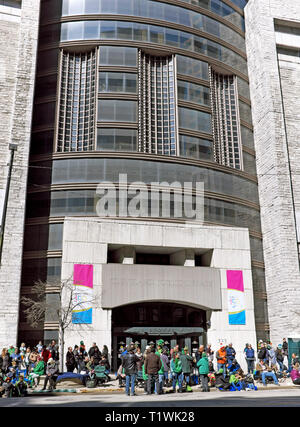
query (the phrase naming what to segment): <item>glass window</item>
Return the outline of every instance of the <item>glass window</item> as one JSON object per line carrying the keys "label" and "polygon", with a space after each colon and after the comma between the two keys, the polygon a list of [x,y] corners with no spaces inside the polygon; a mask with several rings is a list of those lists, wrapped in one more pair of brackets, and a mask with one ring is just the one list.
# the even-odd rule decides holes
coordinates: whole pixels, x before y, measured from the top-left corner
{"label": "glass window", "polygon": [[[251,230],[261,232],[260,221],[260,215],[258,210],[239,204],[206,197],[204,198],[204,220],[210,222],[241,227],[246,227]],[[51,194],[51,216],[74,215],[95,215],[95,208],[99,197],[94,190],[74,190],[72,191],[53,191]],[[113,182],[118,182],[118,175],[115,181],[108,174],[107,181]],[[174,175],[169,177],[170,183],[174,182]],[[159,217],[163,217],[162,211]],[[137,175],[135,180],[139,180]]]}
{"label": "glass window", "polygon": [[[165,20],[169,22],[178,23],[190,27],[206,31],[212,34],[223,37],[228,35],[229,39],[228,41],[244,49],[244,41],[240,34],[223,24],[219,23],[215,20],[204,15],[199,12],[188,10],[183,7],[167,4],[158,1],[148,0],[64,0],[63,5],[63,16],[80,14],[84,13],[89,14],[94,14],[98,13],[105,14],[115,14],[146,17],[153,19]],[[236,11],[229,6],[225,4],[220,0],[183,0],[204,8],[224,17],[238,27],[244,30],[244,21],[242,16]]]}
{"label": "glass window", "polygon": [[100,0],[100,13],[114,13],[116,10],[116,0]]}
{"label": "glass window", "polygon": [[120,122],[137,122],[137,104],[135,101],[113,100],[98,100],[98,121],[113,122],[115,121]]}
{"label": "glass window", "polygon": [[99,21],[86,21],[84,27],[84,38],[93,39],[98,39],[99,37],[99,30],[100,24],[99,26]]}
{"label": "glass window", "polygon": [[100,1],[102,0],[85,0],[85,6],[84,13],[87,14],[95,14],[100,13]]}
{"label": "glass window", "polygon": [[198,103],[204,105],[209,106],[210,104],[210,89],[207,87],[191,83],[178,80],[177,85],[178,83],[178,98],[185,101]]}
{"label": "glass window", "polygon": [[133,48],[122,47],[108,46],[100,46],[100,65],[132,66],[135,67],[137,66],[137,49]]}
{"label": "glass window", "polygon": [[249,0],[231,0],[232,2],[233,3],[242,9],[247,5],[247,1]]}
{"label": "glass window", "polygon": [[116,22],[110,21],[101,21],[101,24],[100,29],[101,27],[100,34],[100,38],[107,39],[115,39],[116,37]]}
{"label": "glass window", "polygon": [[137,130],[129,129],[119,129],[113,128],[115,129],[105,128],[99,128],[97,132],[97,150],[100,151],[137,151]]}
{"label": "glass window", "polygon": [[211,115],[208,113],[200,111],[187,108],[179,107],[179,127],[182,128],[200,131],[208,133],[212,133],[211,122]]}
{"label": "glass window", "polygon": [[250,96],[249,85],[246,81],[238,77],[237,78],[238,90],[238,94],[250,100]]}
{"label": "glass window", "polygon": [[130,14],[133,12],[132,1],[133,0],[117,0],[117,13],[120,14],[127,15],[125,14]]}
{"label": "glass window", "polygon": [[252,130],[244,126],[241,126],[241,132],[242,140],[242,144],[252,149],[254,149],[254,139]]}
{"label": "glass window", "polygon": [[84,0],[69,0],[69,6],[68,15],[84,14]]}
{"label": "glass window", "polygon": [[79,40],[83,39],[83,33],[84,25],[84,21],[80,21],[78,22],[71,22],[63,24],[62,27],[65,25],[67,26],[67,39],[65,40]]}
{"label": "glass window", "polygon": [[136,75],[137,74],[108,72],[109,73],[101,72],[99,74],[99,92],[121,92],[136,93]]}
{"label": "glass window", "polygon": [[[203,37],[193,36],[194,43],[187,43],[187,47],[192,51],[212,57],[222,61],[229,65],[238,69],[245,74],[247,74],[247,66],[245,58],[227,48],[209,40]],[[115,39],[118,37],[125,40],[131,40],[136,36],[138,41],[145,37],[150,27],[145,24],[127,23],[115,21],[100,21],[100,36],[104,39]],[[185,36],[185,32],[179,31],[157,26],[155,29],[151,25],[152,37],[153,42],[160,44],[164,43],[168,45],[179,47],[183,37]],[[61,27],[61,41],[80,39],[83,37],[82,26],[83,22],[73,22],[71,23],[63,23]],[[165,42],[163,42],[163,35],[165,32]],[[118,34],[115,32],[118,28]]]}
{"label": "glass window", "polygon": [[177,70],[178,74],[185,74],[194,77],[206,80],[208,80],[208,64],[199,60],[179,55],[176,56],[177,60]]}
{"label": "glass window", "polygon": [[117,38],[119,39],[132,40],[133,36],[132,29],[133,24],[129,22],[117,22]]}
{"label": "glass window", "polygon": [[166,44],[178,47],[179,45],[179,33],[181,32],[174,30],[172,30],[168,28],[166,28],[165,37],[165,42]]}
{"label": "glass window", "polygon": [[[128,173],[128,182],[141,181],[149,184],[155,181],[161,182],[165,181],[170,182],[178,181],[182,183],[187,182],[191,182],[195,183],[200,181],[205,183],[205,189],[211,192],[215,192],[242,198],[258,203],[258,198],[257,183],[237,175],[227,172],[197,166],[185,165],[178,163],[168,163],[151,161],[127,159],[73,159],[64,160],[53,160],[52,184],[79,183],[83,182],[92,183],[106,181],[117,182],[119,173]],[[31,193],[27,196],[33,201],[36,200],[36,204],[30,203],[31,211],[28,216],[45,216],[45,206],[47,205],[48,198],[48,193]],[[37,208],[37,213],[32,209]],[[41,183],[40,179],[35,183]],[[45,162],[39,165],[44,166]],[[40,214],[42,209],[44,214]]]}
{"label": "glass window", "polygon": [[212,141],[194,137],[184,135],[180,135],[179,142],[180,140],[180,156],[205,160],[213,160],[212,145]]}
{"label": "glass window", "polygon": [[239,105],[240,119],[250,124],[252,124],[252,118],[251,107],[247,104],[241,101],[239,101]]}

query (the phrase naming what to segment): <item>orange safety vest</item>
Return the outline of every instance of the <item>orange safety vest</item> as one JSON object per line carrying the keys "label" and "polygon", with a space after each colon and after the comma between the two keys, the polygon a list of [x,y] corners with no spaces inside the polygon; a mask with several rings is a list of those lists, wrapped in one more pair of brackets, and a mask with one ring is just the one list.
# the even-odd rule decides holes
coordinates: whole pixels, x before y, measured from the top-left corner
{"label": "orange safety vest", "polygon": [[218,355],[219,359],[217,359],[217,363],[221,364],[225,364],[227,360],[226,354],[226,350],[225,348],[221,348],[218,352]]}

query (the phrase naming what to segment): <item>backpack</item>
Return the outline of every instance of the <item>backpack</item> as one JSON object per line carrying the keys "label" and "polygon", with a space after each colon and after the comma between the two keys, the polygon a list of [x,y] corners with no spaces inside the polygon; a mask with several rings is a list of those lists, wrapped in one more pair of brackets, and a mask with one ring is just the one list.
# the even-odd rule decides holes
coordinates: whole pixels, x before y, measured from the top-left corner
{"label": "backpack", "polygon": [[258,354],[258,359],[264,359],[266,356],[266,348],[261,348]]}

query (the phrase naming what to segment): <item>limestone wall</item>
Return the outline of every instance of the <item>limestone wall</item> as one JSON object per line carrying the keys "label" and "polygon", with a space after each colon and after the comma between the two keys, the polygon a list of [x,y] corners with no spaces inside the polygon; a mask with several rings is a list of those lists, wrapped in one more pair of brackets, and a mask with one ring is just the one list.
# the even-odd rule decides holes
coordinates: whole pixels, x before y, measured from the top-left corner
{"label": "limestone wall", "polygon": [[40,0],[23,0],[21,9],[7,6],[5,1],[0,4],[0,153],[0,210],[6,186],[9,156],[9,143],[18,144],[18,149],[15,155],[8,205],[3,249],[2,264],[0,268],[0,298],[2,302],[0,313],[0,348],[10,344],[15,345],[17,340],[20,283],[26,191],[33,99],[37,46]]}

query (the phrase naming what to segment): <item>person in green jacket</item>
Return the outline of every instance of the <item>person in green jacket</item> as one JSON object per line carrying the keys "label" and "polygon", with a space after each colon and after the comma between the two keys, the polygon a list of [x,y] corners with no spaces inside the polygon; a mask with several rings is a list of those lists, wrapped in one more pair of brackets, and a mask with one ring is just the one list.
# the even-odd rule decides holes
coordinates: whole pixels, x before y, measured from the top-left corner
{"label": "person in green jacket", "polygon": [[39,357],[37,361],[37,365],[33,368],[32,372],[29,374],[30,386],[30,387],[34,386],[35,387],[39,384],[39,380],[40,376],[44,375],[45,365],[43,360]]}
{"label": "person in green jacket", "polygon": [[170,365],[172,377],[172,383],[173,391],[176,392],[176,384],[178,380],[179,390],[180,394],[182,391],[182,364],[180,358],[180,354],[174,352],[172,355],[172,359]]}
{"label": "person in green jacket", "polygon": [[192,369],[192,364],[194,360],[193,357],[188,354],[188,347],[184,347],[183,352],[184,353],[180,355],[181,365],[182,363],[182,369],[183,379],[185,380],[186,384],[186,390],[189,392],[193,391],[190,385],[190,377]]}
{"label": "person in green jacket", "polygon": [[24,376],[20,375],[19,379],[16,383],[15,387],[19,397],[23,397],[27,396],[27,385],[25,381],[24,380]]}
{"label": "person in green jacket", "polygon": [[209,366],[209,362],[207,356],[208,355],[204,352],[203,351],[202,356],[197,363],[197,367],[199,368],[199,374],[203,392],[209,392],[210,390],[208,386],[208,380]]}

